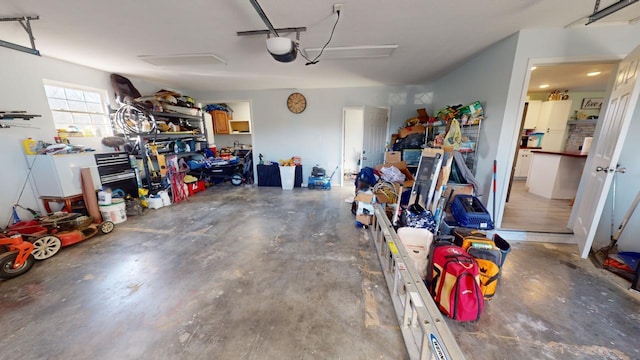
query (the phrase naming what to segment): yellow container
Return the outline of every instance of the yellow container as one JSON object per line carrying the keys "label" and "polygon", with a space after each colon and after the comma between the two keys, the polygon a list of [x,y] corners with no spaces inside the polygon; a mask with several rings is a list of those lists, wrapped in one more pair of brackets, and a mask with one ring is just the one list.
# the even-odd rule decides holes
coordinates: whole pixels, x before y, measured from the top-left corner
{"label": "yellow container", "polygon": [[23,144],[24,150],[27,155],[36,155],[37,153],[36,149],[37,145],[37,141],[31,138],[29,138],[25,140],[24,139]]}

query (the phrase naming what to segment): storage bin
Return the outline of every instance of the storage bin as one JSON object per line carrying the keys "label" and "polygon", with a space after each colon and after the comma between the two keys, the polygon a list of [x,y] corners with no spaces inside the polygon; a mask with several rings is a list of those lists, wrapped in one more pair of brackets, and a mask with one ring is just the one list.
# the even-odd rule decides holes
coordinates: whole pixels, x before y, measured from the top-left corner
{"label": "storage bin", "polygon": [[282,189],[288,190],[292,190],[294,188],[295,176],[295,171],[296,167],[294,166],[279,166],[281,182]]}
{"label": "storage bin", "polygon": [[188,195],[192,197],[195,193],[206,190],[205,189],[205,185],[204,180],[198,180],[198,181],[190,183],[187,184],[188,188]]}
{"label": "storage bin", "polygon": [[452,235],[458,224],[455,219],[451,216],[445,216],[441,221],[439,230],[441,235]]}
{"label": "storage bin", "polygon": [[159,197],[151,197],[147,199],[148,207],[151,209],[158,209],[164,206],[162,198],[158,196]]}
{"label": "storage bin", "polygon": [[484,206],[477,197],[470,195],[456,195],[450,206],[451,212],[453,216],[458,223],[462,227],[480,229],[486,230],[493,229],[493,223],[490,215]]}
{"label": "storage bin", "polygon": [[501,264],[498,264],[501,269],[505,261],[507,255],[511,250],[510,244],[503,238],[498,234],[496,233],[493,238],[496,247],[499,248],[502,253],[502,259]]}
{"label": "storage bin", "polygon": [[126,205],[124,200],[118,202],[114,199],[111,205],[99,206],[100,211],[103,219],[103,221],[110,221],[116,224],[121,223],[127,220],[126,209]]}

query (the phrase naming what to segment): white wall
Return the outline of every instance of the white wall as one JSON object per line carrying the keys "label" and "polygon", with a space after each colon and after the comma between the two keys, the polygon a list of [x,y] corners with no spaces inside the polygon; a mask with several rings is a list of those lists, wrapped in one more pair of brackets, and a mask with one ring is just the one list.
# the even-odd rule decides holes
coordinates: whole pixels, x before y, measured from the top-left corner
{"label": "white wall", "polygon": [[[11,206],[16,203],[38,210],[43,210],[36,194],[34,194],[28,182],[24,188],[24,193],[20,195],[28,175],[28,169],[22,148],[22,141],[28,137],[53,143],[56,133],[43,86],[44,79],[107,90],[108,94],[112,97],[109,73],[45,57],[36,56],[0,47],[0,110],[5,111],[22,110],[42,116],[28,121],[15,120],[2,122],[6,124],[33,126],[29,128],[22,128],[15,126],[8,129],[0,129],[0,161],[4,174],[0,188],[0,227],[4,228],[11,218]],[[99,138],[70,138],[72,143],[90,146],[100,150],[111,150],[102,146]],[[159,87],[147,82],[135,81],[134,83],[140,91],[158,91]],[[28,218],[24,212],[18,215]],[[115,103],[112,98],[111,104]]]}
{"label": "white wall", "polygon": [[[408,118],[417,116],[416,109],[421,108],[432,109],[433,87],[426,85],[411,86],[346,88],[330,89],[281,89],[257,91],[244,91],[224,92],[220,91],[198,92],[191,95],[198,101],[218,99],[246,99],[251,101],[252,131],[254,155],[263,154],[265,160],[276,161],[294,156],[301,156],[303,164],[303,178],[305,183],[311,172],[311,168],[316,164],[331,170],[342,161],[342,112],[344,107],[358,107],[364,105],[391,107],[391,122],[390,129],[396,129]],[[286,106],[287,96],[294,91],[302,92],[307,97],[307,107],[302,114],[294,114],[289,112]]]}
{"label": "white wall", "polygon": [[[487,119],[483,123],[483,128],[479,147],[478,178],[484,193],[488,194],[491,182],[491,163],[496,158],[498,166],[497,177],[498,188],[497,201],[498,205],[497,226],[501,224],[509,177],[519,135],[519,123],[526,95],[525,85],[529,80],[528,70],[531,63],[554,63],[585,60],[619,59],[632,50],[640,40],[640,23],[633,26],[611,27],[586,27],[567,29],[545,29],[523,30],[517,34],[493,45],[435,83],[435,109],[448,104],[466,103],[475,100],[480,100],[485,106]],[[492,208],[492,196],[486,202]]]}
{"label": "white wall", "polygon": [[[478,155],[476,177],[481,186],[482,202],[490,208],[490,200],[492,196],[490,189],[493,170],[493,160],[497,158],[498,143],[505,140],[501,137],[501,127],[503,121],[515,122],[521,120],[517,113],[505,115],[505,107],[509,88],[509,84],[518,38],[517,33],[493,45],[486,50],[473,56],[472,60],[460,66],[440,79],[435,84],[435,90],[434,105],[436,110],[448,105],[461,104],[465,105],[477,100],[483,105],[485,112],[485,119],[481,125],[481,130],[477,146],[476,157]],[[507,165],[504,160],[498,162],[498,168],[506,169]]]}

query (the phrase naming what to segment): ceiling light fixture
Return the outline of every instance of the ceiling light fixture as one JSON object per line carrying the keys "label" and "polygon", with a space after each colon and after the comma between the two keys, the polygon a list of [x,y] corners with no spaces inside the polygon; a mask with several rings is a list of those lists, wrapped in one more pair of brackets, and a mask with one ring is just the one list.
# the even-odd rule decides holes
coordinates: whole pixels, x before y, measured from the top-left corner
{"label": "ceiling light fixture", "polygon": [[586,74],[587,76],[591,77],[596,76],[601,74],[601,72],[599,71],[593,71],[595,72],[590,72]]}
{"label": "ceiling light fixture", "polygon": [[595,3],[594,10],[593,14],[589,16],[588,21],[585,25],[588,25],[594,22],[612,14],[622,9],[639,1],[640,0],[620,0],[616,2],[601,10],[599,10],[600,0],[596,0]]}
{"label": "ceiling light fixture", "polygon": [[547,88],[551,85],[547,84],[543,84],[539,86],[539,88],[543,89],[546,88]]}
{"label": "ceiling light fixture", "polygon": [[164,67],[167,66],[183,66],[206,65],[216,65],[221,64],[226,65],[226,61],[218,56],[210,53],[204,53],[202,54],[185,54],[163,55],[140,55],[137,57],[141,60],[156,66]]}
{"label": "ceiling light fixture", "polygon": [[[324,49],[323,59],[338,59],[361,58],[375,58],[391,56],[394,50],[398,48],[397,43],[392,45],[383,45],[361,46],[335,47],[328,47]],[[323,48],[303,48],[302,53],[308,57],[318,56],[321,52]]]}

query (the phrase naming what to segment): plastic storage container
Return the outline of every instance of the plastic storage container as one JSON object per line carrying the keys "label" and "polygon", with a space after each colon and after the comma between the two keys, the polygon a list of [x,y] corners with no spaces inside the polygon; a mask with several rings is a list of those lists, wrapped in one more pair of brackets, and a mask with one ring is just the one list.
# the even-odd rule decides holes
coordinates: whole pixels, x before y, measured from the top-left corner
{"label": "plastic storage container", "polygon": [[282,189],[288,190],[292,190],[294,188],[295,176],[295,171],[296,167],[294,166],[279,166],[280,172],[281,183]]}

